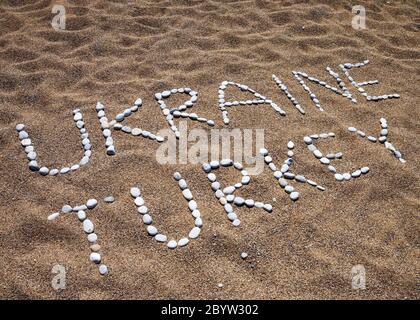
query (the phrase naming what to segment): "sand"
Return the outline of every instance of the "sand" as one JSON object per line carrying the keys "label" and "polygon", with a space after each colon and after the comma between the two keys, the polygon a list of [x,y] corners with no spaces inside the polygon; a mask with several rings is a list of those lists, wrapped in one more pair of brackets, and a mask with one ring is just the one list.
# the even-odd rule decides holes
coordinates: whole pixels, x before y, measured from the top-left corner
{"label": "sand", "polygon": [[[358,1],[366,7],[367,29],[358,31],[351,28],[351,1],[138,1],[62,1],[67,10],[67,31],[56,31],[50,26],[54,1],[4,0],[0,5],[0,173],[0,297],[11,299],[403,299],[418,299],[419,189],[419,101],[418,82],[420,50],[418,40],[419,8],[414,1],[396,2]],[[300,186],[301,199],[293,204],[266,168],[240,195],[273,203],[272,215],[256,209],[236,209],[242,223],[238,229],[231,226],[223,209],[217,202],[199,165],[159,165],[154,158],[158,143],[113,132],[117,155],[108,158],[94,107],[97,101],[104,103],[110,115],[115,115],[140,96],[144,102],[142,110],[125,120],[128,124],[155,132],[167,126],[153,97],[155,92],[187,86],[199,92],[199,99],[193,111],[216,122],[216,129],[223,126],[217,102],[217,87],[224,79],[246,84],[276,101],[287,113],[286,118],[279,118],[269,106],[230,109],[231,128],[265,128],[265,143],[277,164],[285,159],[287,141],[292,138],[296,144],[296,171],[321,183],[328,189],[322,193],[308,186]],[[292,70],[300,70],[332,83],[324,67],[330,66],[337,72],[339,63],[360,62],[366,59],[371,61],[370,65],[351,72],[358,81],[378,79],[380,84],[366,89],[373,94],[399,93],[402,99],[368,103],[351,88],[358,101],[356,105],[311,84],[326,112],[319,112],[291,75]],[[155,225],[167,234],[180,238],[192,228],[192,219],[171,174],[179,170],[187,180],[202,213],[204,225],[200,238],[181,250],[170,251],[147,236],[129,193],[130,187],[140,183],[147,205],[152,209]],[[93,145],[93,156],[88,166],[72,174],[46,178],[30,172],[15,130],[16,123],[25,123],[37,149],[40,164],[60,166],[80,161],[80,140],[71,115],[74,108],[81,108]],[[111,206],[103,202],[88,215],[95,224],[104,259],[110,270],[109,276],[101,277],[96,266],[88,260],[90,250],[80,224],[74,216],[64,216],[50,223],[46,217],[66,203],[77,205],[93,197],[100,200],[109,194],[117,199]],[[337,137],[319,148],[344,151],[345,159],[336,166],[342,169],[365,165],[372,169],[368,175],[348,183],[340,183],[305,149],[303,135],[334,131]],[[383,147],[358,139],[345,131],[350,124],[376,136],[379,132],[379,119],[382,115],[389,121],[390,139],[408,162],[403,166]],[[273,72],[284,82],[306,110],[306,116],[299,115],[270,78]],[[366,268],[366,290],[353,290],[351,286],[351,267],[360,263]],[[56,291],[51,287],[52,269],[56,263],[67,268],[66,290]],[[232,168],[220,180],[235,183],[238,175]],[[205,125],[190,121],[189,128],[209,128]],[[230,97],[244,97],[231,89]],[[248,252],[249,258],[242,260],[240,252]]]}

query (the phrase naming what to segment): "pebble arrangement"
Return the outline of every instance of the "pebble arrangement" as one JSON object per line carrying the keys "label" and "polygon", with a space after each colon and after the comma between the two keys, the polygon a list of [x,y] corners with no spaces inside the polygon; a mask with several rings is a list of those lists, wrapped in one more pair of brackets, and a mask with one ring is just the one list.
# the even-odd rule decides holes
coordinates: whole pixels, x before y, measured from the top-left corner
{"label": "pebble arrangement", "polygon": [[264,157],[264,161],[269,167],[273,173],[273,175],[280,185],[289,196],[291,200],[296,201],[299,199],[300,194],[295,189],[295,188],[288,183],[288,180],[294,180],[300,183],[307,183],[311,186],[316,188],[321,191],[325,191],[325,187],[319,185],[314,181],[306,178],[302,175],[297,175],[291,172],[290,171],[290,167],[294,161],[293,158],[294,155],[292,150],[293,150],[295,145],[293,141],[289,141],[287,145],[288,149],[288,157],[283,163],[279,170],[273,162],[272,163],[272,158],[269,154],[267,149],[263,148],[259,150],[260,155]]}
{"label": "pebble arrangement", "polygon": [[[250,183],[250,177],[247,171],[244,169],[242,164],[238,162],[234,162],[230,159],[224,159],[220,161],[214,160],[209,163],[204,163],[202,167],[203,171],[208,174],[207,176],[216,197],[224,208],[228,218],[235,227],[239,226],[241,222],[234,210],[232,205],[239,207],[244,205],[249,208],[261,208],[270,213],[272,212],[273,208],[271,204],[264,204],[263,202],[259,202],[252,199],[246,199],[234,195],[235,191]],[[241,182],[235,184],[221,189],[221,185],[216,176],[212,171],[219,169],[221,167],[230,167],[232,166],[241,172],[242,177]]]}
{"label": "pebble arrangement", "polygon": [[356,133],[359,137],[366,139],[371,142],[375,143],[378,141],[383,144],[384,144],[385,148],[391,152],[401,163],[406,163],[406,160],[402,158],[402,156],[401,152],[396,149],[393,145],[393,144],[387,141],[388,139],[388,124],[386,119],[384,118],[380,118],[380,122],[381,128],[380,134],[378,138],[373,136],[367,136],[363,131],[359,130],[354,127],[350,127],[349,126],[348,131],[352,133]]}
{"label": "pebble arrangement", "polygon": [[364,86],[377,84],[380,82],[377,80],[373,80],[362,82],[356,82],[350,75],[349,71],[350,69],[363,67],[369,63],[369,60],[366,60],[360,63],[354,63],[356,64],[348,63],[340,64],[339,66],[350,82],[358,91],[362,95],[369,101],[378,101],[395,98],[400,98],[400,94],[392,94],[377,96],[371,96],[365,91]]}
{"label": "pebble arrangement", "polygon": [[[245,85],[229,81],[223,81],[219,87],[218,94],[218,98],[219,108],[221,111],[224,124],[229,124],[230,120],[228,114],[227,108],[242,105],[251,105],[268,104],[278,113],[282,116],[285,116],[286,114],[280,107],[271,100],[268,99],[264,96],[252,89]],[[239,90],[252,93],[256,99],[243,101],[238,101],[226,102],[225,99],[225,92],[224,92],[229,85],[237,87]]]}
{"label": "pebble arrangement", "polygon": [[107,117],[105,112],[105,108],[103,104],[99,102],[97,103],[96,108],[97,115],[101,126],[102,133],[105,139],[106,155],[112,156],[116,154],[115,148],[111,132],[111,128],[112,129],[124,132],[130,134],[134,136],[146,138],[159,142],[163,142],[164,138],[156,135],[146,130],[143,130],[139,128],[132,128],[128,126],[124,126],[120,123],[135,112],[139,110],[142,105],[142,101],[140,98],[135,101],[133,106],[125,109],[122,113],[117,114],[117,116],[110,122]]}
{"label": "pebble arrangement", "polygon": [[292,103],[295,108],[302,114],[306,114],[304,110],[299,103],[296,98],[292,96],[288,90],[287,86],[283,83],[281,81],[277,76],[273,74],[272,77],[272,79],[277,85],[280,89]]}
{"label": "pebble arrangement", "polygon": [[167,236],[158,232],[157,228],[152,225],[153,221],[148,209],[145,205],[145,201],[141,196],[140,188],[136,187],[132,187],[130,191],[131,196],[134,198],[134,203],[136,204],[138,213],[142,215],[143,222],[146,226],[147,233],[151,236],[158,242],[165,243],[169,249],[174,249],[178,247],[183,247],[187,245],[191,239],[197,239],[200,235],[203,224],[200,211],[198,210],[198,206],[185,180],[184,180],[179,172],[174,172],[174,178],[178,183],[184,197],[188,202],[188,206],[194,219],[194,226],[189,233],[187,237],[184,237],[177,241],[175,240],[168,240]]}
{"label": "pebble arrangement", "polygon": [[302,86],[305,91],[309,94],[311,99],[315,105],[320,111],[324,111],[320,104],[320,102],[317,97],[306,84],[304,80],[305,79],[320,85],[332,91],[337,94],[347,98],[353,102],[357,102],[354,100],[342,81],[338,76],[338,74],[334,73],[331,68],[327,68],[330,74],[335,77],[336,80],[342,89],[342,90],[330,85],[325,82],[318,79],[310,76],[306,73],[298,71],[292,71],[292,73],[295,78]]}
{"label": "pebble arrangement", "polygon": [[[157,101],[163,114],[166,118],[166,120],[170,128],[175,134],[176,138],[179,139],[180,133],[177,127],[174,122],[174,118],[188,118],[191,120],[197,121],[205,123],[210,126],[214,126],[215,124],[213,120],[209,120],[205,118],[199,116],[195,113],[189,113],[184,111],[192,107],[198,99],[198,93],[190,88],[180,88],[178,89],[173,89],[169,91],[164,91],[160,93],[155,93],[155,98]],[[180,106],[176,108],[171,109],[165,104],[164,99],[168,99],[173,94],[184,93],[190,95],[190,99]]]}
{"label": "pebble arrangement", "polygon": [[[206,174],[216,198],[223,207],[233,226],[238,227],[241,223],[232,206],[263,209],[270,214],[274,208],[270,204],[243,198],[234,194],[237,190],[250,183],[251,177],[242,164],[229,159],[202,164],[202,168]],[[146,232],[158,242],[163,243],[170,249],[187,246],[191,239],[196,239],[200,236],[203,223],[198,206],[187,183],[178,171],[173,176],[177,182],[186,201],[194,221],[194,226],[186,237],[176,240],[169,240],[165,234],[159,233],[141,195],[140,189],[136,187],[130,188],[130,193],[146,227]],[[186,118],[213,126],[215,122],[186,111],[194,106],[198,99],[198,93],[189,88],[179,88],[156,93],[155,98],[170,128],[179,140],[180,132],[174,121],[175,118]],[[38,166],[37,154],[24,124],[18,124],[16,128],[20,142],[27,156],[30,170],[44,176],[55,176],[75,171],[88,163],[92,154],[92,147],[80,109],[74,109],[73,118],[80,133],[84,155],[79,163],[58,169]],[[276,103],[245,85],[229,81],[223,81],[218,88],[218,104],[225,125],[229,124],[228,107],[267,104],[283,117],[287,114]],[[139,97],[132,106],[125,109],[110,122],[107,118],[104,105],[99,101],[95,107],[105,141],[106,155],[116,155],[114,143],[111,133],[111,129],[163,143],[164,138],[148,131],[123,125],[123,121],[141,108],[143,102]],[[101,251],[94,225],[85,213],[96,208],[99,202],[95,199],[89,199],[85,204],[76,206],[64,205],[61,210],[50,214],[48,220],[56,220],[60,215],[76,214],[87,237],[91,249],[89,260],[97,266],[101,275],[108,275],[108,267],[102,263]],[[294,142],[290,140],[287,144],[287,158],[278,169],[267,149],[259,149],[260,154],[280,185],[293,201],[297,201],[301,195],[289,182],[294,181],[302,184],[306,183],[323,192],[324,187],[302,175],[294,174],[290,169],[294,161]],[[324,154],[315,146],[314,142],[335,137],[333,132],[309,135],[302,139],[312,153],[334,176],[337,181],[348,181],[369,173],[369,167],[361,167],[351,172],[339,173],[330,162],[343,158],[342,152]],[[308,94],[315,105],[320,111],[324,111],[317,97],[306,84],[305,80],[318,84],[355,103],[357,102],[338,74],[328,66],[327,71],[336,81],[339,88],[330,85],[303,72],[292,71],[294,77]],[[366,66],[370,62],[366,60],[360,63],[344,63],[339,66],[353,87],[369,101],[378,101],[401,97],[397,94],[392,94],[377,96],[370,96],[363,87],[378,84],[378,80],[356,82],[351,76],[349,70]],[[347,130],[372,143],[380,142],[402,163],[406,162],[401,153],[388,140],[388,125],[385,118],[380,118],[381,129],[378,138],[350,126]],[[233,185],[222,188],[213,171],[223,167],[233,167],[241,173],[241,181]],[[225,91],[230,85],[244,92],[249,92],[255,97],[251,100],[225,101]],[[274,73],[271,78],[299,112],[305,114],[304,110],[298,101],[289,91],[287,87]],[[178,93],[189,95],[189,99],[177,108],[169,108],[164,100]],[[110,204],[115,201],[114,196],[107,196],[103,201]],[[245,260],[249,254],[245,252],[241,252],[240,257]],[[219,287],[224,287],[220,282]]]}
{"label": "pebble arrangement", "polygon": [[321,151],[313,144],[314,140],[333,138],[336,135],[332,132],[328,133],[315,134],[309,136],[305,136],[303,140],[306,144],[308,148],[312,153],[323,165],[327,165],[329,170],[334,176],[337,181],[348,181],[353,178],[357,178],[364,174],[369,172],[369,167],[362,167],[352,172],[341,173],[337,173],[337,171],[335,167],[331,165],[332,160],[341,159],[343,156],[342,152],[334,153],[330,153],[324,156]]}
{"label": "pebble arrangement", "polygon": [[48,216],[48,220],[51,221],[56,219],[62,214],[69,214],[76,213],[79,220],[82,224],[83,229],[87,236],[87,239],[90,244],[91,253],[89,257],[90,261],[98,265],[99,273],[102,275],[106,275],[108,272],[108,268],[105,264],[101,264],[102,258],[100,252],[101,247],[98,243],[98,237],[95,231],[94,225],[91,220],[88,219],[86,213],[87,210],[92,210],[97,207],[98,201],[95,199],[90,199],[84,204],[73,207],[69,205],[64,205],[60,211],[53,213]]}
{"label": "pebble arrangement", "polygon": [[37,154],[27,131],[25,131],[25,124],[18,124],[16,127],[21,144],[27,156],[29,162],[28,166],[31,171],[36,172],[43,176],[56,176],[60,174],[64,174],[72,172],[77,170],[88,163],[92,153],[91,148],[91,144],[89,139],[89,135],[85,127],[82,114],[78,108],[73,111],[73,118],[75,122],[76,126],[79,130],[82,142],[82,146],[85,153],[79,163],[58,169],[54,168],[50,169],[50,168],[44,166],[40,167],[37,161]]}

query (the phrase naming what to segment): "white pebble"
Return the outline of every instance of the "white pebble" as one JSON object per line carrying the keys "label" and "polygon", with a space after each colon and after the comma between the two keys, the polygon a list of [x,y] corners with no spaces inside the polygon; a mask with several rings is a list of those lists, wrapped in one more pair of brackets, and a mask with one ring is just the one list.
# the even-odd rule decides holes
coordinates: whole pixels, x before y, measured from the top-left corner
{"label": "white pebble", "polygon": [[100,263],[101,259],[101,258],[100,254],[96,252],[92,252],[90,255],[90,260],[95,263],[97,264]]}
{"label": "white pebble", "polygon": [[167,247],[171,249],[175,249],[177,246],[177,242],[174,240],[172,240],[167,243]]}
{"label": "white pebble", "polygon": [[156,235],[158,231],[157,231],[156,227],[152,226],[149,226],[146,228],[149,235],[154,236]]}
{"label": "white pebble", "polygon": [[130,192],[132,196],[132,197],[136,198],[140,196],[140,189],[136,187],[132,187],[130,190]]}
{"label": "white pebble", "polygon": [[86,203],[86,205],[88,209],[92,209],[95,208],[98,202],[96,199],[89,199]]}
{"label": "white pebble", "polygon": [[189,243],[189,239],[187,238],[183,238],[178,241],[178,246],[181,247],[185,246]]}
{"label": "white pebble", "polygon": [[299,197],[299,193],[295,191],[290,193],[290,198],[294,201],[296,201]]}
{"label": "white pebble", "polygon": [[102,264],[103,265],[100,265],[99,269],[99,273],[102,275],[106,275],[108,273],[108,269],[106,265]]}
{"label": "white pebble", "polygon": [[55,212],[55,213],[50,214],[47,219],[50,221],[54,220],[54,219],[58,218],[59,214],[60,214],[59,212]]}
{"label": "white pebble", "polygon": [[365,174],[369,172],[369,167],[363,167],[360,169],[361,173]]}
{"label": "white pebble", "polygon": [[202,230],[198,227],[194,227],[190,232],[189,234],[189,238],[194,239],[196,239],[199,235],[201,231]]}
{"label": "white pebble", "polygon": [[98,237],[97,236],[95,233],[90,233],[87,237],[87,238],[90,243],[94,243],[96,242]]}
{"label": "white pebble", "polygon": [[83,221],[83,228],[86,233],[92,233],[94,230],[94,226],[92,222],[88,219],[87,219]]}

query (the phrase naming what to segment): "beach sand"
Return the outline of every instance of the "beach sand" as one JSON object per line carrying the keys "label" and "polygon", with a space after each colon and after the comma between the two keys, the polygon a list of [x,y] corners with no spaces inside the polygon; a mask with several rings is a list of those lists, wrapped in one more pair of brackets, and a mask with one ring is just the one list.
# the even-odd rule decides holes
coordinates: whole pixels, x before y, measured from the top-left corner
{"label": "beach sand", "polygon": [[[418,299],[419,251],[419,132],[419,35],[420,11],[416,1],[359,1],[366,9],[366,30],[354,30],[352,26],[352,1],[89,1],[3,0],[0,5],[0,213],[0,297],[4,299],[398,299]],[[218,105],[218,86],[225,79],[245,84],[272,99],[288,113],[281,118],[267,105],[231,108],[229,128],[265,129],[265,144],[277,165],[286,159],[287,141],[295,141],[296,164],[292,169],[328,188],[324,193],[306,185],[296,185],[302,197],[294,204],[272,176],[268,168],[237,194],[272,203],[275,209],[269,214],[262,210],[242,208],[235,210],[243,223],[237,228],[232,226],[214,195],[201,166],[192,164],[160,165],[156,160],[157,142],[113,132],[117,155],[108,157],[94,107],[101,100],[110,119],[141,96],[143,108],[123,122],[155,132],[168,127],[154,98],[154,93],[173,88],[190,87],[199,93],[199,99],[192,111],[217,122],[215,128],[224,128]],[[338,72],[340,63],[361,61],[370,59],[368,66],[350,71],[357,81],[378,79],[381,84],[365,88],[372,95],[398,93],[402,98],[369,103],[345,80],[358,103],[354,104],[314,84],[308,84],[318,96],[325,111],[319,112],[292,75],[292,70],[300,70],[335,85],[325,69],[328,65]],[[130,187],[139,184],[156,226],[171,238],[180,239],[192,228],[193,222],[172,173],[179,170],[187,180],[201,211],[204,224],[200,237],[185,247],[171,251],[148,236],[129,193]],[[30,171],[15,129],[16,124],[25,123],[36,148],[41,165],[59,167],[78,162],[81,157],[80,137],[72,119],[72,111],[81,108],[93,147],[93,155],[87,167],[73,173],[56,177],[43,177]],[[80,223],[75,216],[61,216],[56,220],[47,222],[47,216],[65,204],[78,205],[90,198],[101,199],[112,194],[117,200],[110,205],[100,201],[98,208],[88,213],[96,228],[103,258],[111,273],[104,277],[99,275],[98,267],[89,261],[90,249]],[[319,143],[320,150],[344,152],[344,159],[335,163],[340,172],[366,165],[371,169],[367,176],[341,184],[309,153],[302,140],[304,135],[334,131],[336,138]],[[390,128],[389,139],[403,154],[408,163],[402,165],[382,145],[369,143],[347,132],[347,127],[354,126],[373,135],[379,135],[379,117],[386,117]],[[271,79],[273,72],[284,82],[306,111],[304,117],[297,112]],[[54,16],[51,11],[54,4],[63,4],[66,9],[66,31],[55,31],[50,24]],[[57,291],[51,287],[52,269],[57,263],[66,267],[66,289]],[[366,269],[366,290],[352,290],[351,267],[361,264]],[[238,173],[230,169],[218,174],[221,180],[232,184],[238,181]],[[226,99],[237,99],[248,96],[228,89]],[[176,106],[185,96],[167,99],[167,105]],[[188,128],[211,128],[194,121],[188,121]],[[249,258],[241,260],[240,252],[248,252]]]}

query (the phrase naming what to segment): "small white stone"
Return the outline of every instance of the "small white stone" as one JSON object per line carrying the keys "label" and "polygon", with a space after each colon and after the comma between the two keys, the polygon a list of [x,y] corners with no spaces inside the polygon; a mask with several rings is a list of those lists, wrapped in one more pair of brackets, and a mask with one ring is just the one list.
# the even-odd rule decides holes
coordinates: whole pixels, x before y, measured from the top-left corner
{"label": "small white stone", "polygon": [[101,258],[100,254],[96,252],[92,252],[90,255],[90,260],[95,263],[97,264],[100,263],[101,259]]}
{"label": "small white stone", "polygon": [[28,139],[24,139],[21,141],[21,145],[25,147],[28,146],[32,145],[31,140],[32,139],[26,138]]}
{"label": "small white stone", "polygon": [[358,130],[354,127],[348,127],[348,131],[351,132],[355,132]]}
{"label": "small white stone", "polygon": [[78,218],[80,221],[84,221],[86,218],[86,214],[84,210],[79,210],[77,213]]}
{"label": "small white stone", "polygon": [[87,219],[83,221],[83,228],[86,233],[92,233],[94,230],[94,226],[92,222],[88,219]]}
{"label": "small white stone", "polygon": [[348,173],[344,173],[343,176],[344,180],[348,180],[347,181],[351,179],[351,174],[347,172]]}
{"label": "small white stone", "polygon": [[57,217],[61,214],[59,212],[55,212],[55,213],[50,214],[47,219],[50,221],[55,220],[53,219],[59,218]]}
{"label": "small white stone", "polygon": [[245,199],[244,199],[241,197],[235,197],[234,201],[235,205],[239,206],[243,206],[241,205],[245,204]]}
{"label": "small white stone", "polygon": [[202,230],[198,227],[194,227],[190,232],[189,234],[189,238],[194,239],[196,239],[199,235],[201,231]]}
{"label": "small white stone", "polygon": [[41,167],[39,170],[39,173],[44,176],[48,175],[49,171],[49,169],[45,167]]}
{"label": "small white stone", "polygon": [[104,109],[104,105],[102,103],[98,102],[97,101],[96,110],[97,111],[99,111]]}
{"label": "small white stone", "polygon": [[223,192],[225,194],[231,194],[237,189],[233,186],[229,186],[225,188],[224,187]]}
{"label": "small white stone", "polygon": [[190,190],[188,189],[184,189],[182,192],[183,195],[186,200],[192,200],[193,198],[193,196]]}
{"label": "small white stone", "polygon": [[231,204],[227,203],[224,205],[225,212],[226,211],[228,213],[229,213],[233,212],[233,208]]}
{"label": "small white stone", "polygon": [[191,211],[192,211],[196,210],[198,206],[196,202],[197,201],[191,200],[190,200],[188,204],[188,206],[190,210]]}
{"label": "small white stone", "polygon": [[79,121],[83,119],[81,118],[83,118],[81,113],[79,112],[77,112],[74,116],[74,121]]}
{"label": "small white stone", "polygon": [[104,198],[104,202],[109,203],[113,203],[115,200],[113,196],[109,196]]}
{"label": "small white stone", "polygon": [[223,159],[220,161],[220,165],[227,167],[225,166],[231,166],[233,163],[234,162],[230,159]]}
{"label": "small white stone", "polygon": [[238,218],[237,217],[236,213],[232,212],[229,212],[227,216],[229,220],[233,222],[234,221]]}
{"label": "small white stone", "polygon": [[196,209],[197,210],[193,210],[191,213],[194,218],[197,218],[201,216],[201,215],[200,211]]}
{"label": "small white stone", "polygon": [[155,236],[156,235],[158,231],[157,231],[156,227],[152,226],[148,226],[147,229],[148,234],[152,236]]}
{"label": "small white stone", "polygon": [[95,233],[91,233],[89,234],[88,234],[87,238],[90,243],[94,243],[96,242],[98,237],[97,236]]}
{"label": "small white stone", "polygon": [[142,99],[140,98],[138,98],[134,103],[135,106],[141,106],[142,104]]}
{"label": "small white stone", "polygon": [[99,273],[102,275],[106,275],[108,273],[108,269],[106,265],[102,264],[103,265],[100,265],[99,269]]}
{"label": "small white stone", "polygon": [[86,205],[88,209],[92,209],[95,208],[98,202],[96,199],[89,199],[86,203]]}
{"label": "small white stone", "polygon": [[264,148],[261,148],[259,151],[259,153],[263,156],[269,155],[268,154],[268,150]]}
{"label": "small white stone", "polygon": [[165,98],[169,97],[171,94],[171,92],[169,91],[163,91],[161,94],[162,97]]}
{"label": "small white stone", "polygon": [[132,187],[130,190],[130,195],[131,193],[132,197],[136,198],[140,196],[140,189],[136,187]]}
{"label": "small white stone", "polygon": [[28,138],[29,137],[27,132],[26,131],[23,131],[19,132],[19,140],[23,140]]}
{"label": "small white stone", "polygon": [[293,149],[295,145],[294,145],[293,141],[289,141],[287,145],[288,149]]}
{"label": "small white stone", "polygon": [[309,136],[305,136],[303,139],[305,143],[309,145],[312,144],[312,140]]}
{"label": "small white stone", "polygon": [[136,206],[140,207],[144,205],[145,203],[144,199],[142,197],[139,197],[135,198],[134,202],[136,205]]}
{"label": "small white stone", "polygon": [[140,214],[142,214],[142,215],[147,213],[148,212],[148,208],[145,206],[141,206],[137,209]]}
{"label": "small white stone", "polygon": [[178,246],[181,247],[185,246],[189,243],[189,239],[187,238],[183,238],[178,241]]}
{"label": "small white stone", "polygon": [[184,190],[188,188],[188,186],[185,180],[184,179],[180,179],[178,183],[180,188],[182,189],[180,190]]}
{"label": "small white stone", "polygon": [[321,163],[324,164],[329,164],[330,162],[330,160],[328,158],[324,157],[323,156],[320,160]]}
{"label": "small white stone", "polygon": [[137,136],[141,135],[142,134],[142,130],[138,128],[133,128],[131,132],[132,135]]}
{"label": "small white stone", "polygon": [[321,159],[323,156],[323,154],[317,149],[313,151],[314,156],[319,159]]}
{"label": "small white stone", "polygon": [[343,181],[344,178],[342,174],[338,173],[337,173],[334,175],[336,180],[339,181]]}
{"label": "small white stone", "polygon": [[252,207],[255,205],[255,201],[252,199],[247,199],[246,198],[245,203],[246,206],[251,208]]}
{"label": "small white stone", "polygon": [[144,214],[142,220],[143,218],[143,223],[148,225],[152,223],[152,217],[148,214]]}
{"label": "small white stone", "polygon": [[68,213],[72,212],[73,208],[69,205],[64,205],[61,210],[63,213]]}
{"label": "small white stone", "polygon": [[289,169],[289,165],[285,164],[283,164],[280,169],[281,173],[286,173]]}
{"label": "small white stone", "polygon": [[220,165],[219,161],[213,160],[215,161],[211,161],[210,164],[210,165],[212,169],[216,169],[219,168]]}
{"label": "small white stone", "polygon": [[241,180],[241,184],[245,185],[249,184],[250,180],[250,176],[243,176]]}
{"label": "small white stone", "polygon": [[257,202],[259,201],[255,202],[254,206],[256,206],[254,207],[260,209],[264,207],[264,203],[262,202]]}
{"label": "small white stone", "polygon": [[235,197],[233,194],[230,194],[226,196],[227,203],[228,202],[230,203],[234,201]]}
{"label": "small white stone", "polygon": [[175,249],[177,246],[177,242],[175,240],[171,240],[167,243],[167,247],[170,249]]}
{"label": "small white stone", "polygon": [[285,186],[285,190],[287,193],[291,193],[295,190],[293,186],[289,185],[287,185]]}
{"label": "small white stone", "polygon": [[273,208],[271,204],[264,204],[263,207],[263,209],[270,213],[272,212]]}
{"label": "small white stone", "polygon": [[182,177],[180,173],[179,172],[175,172],[174,174],[174,178],[177,182],[178,181],[181,179],[182,179]]}
{"label": "small white stone", "polygon": [[318,149],[317,148],[314,144],[310,144],[307,146],[310,151],[313,152]]}
{"label": "small white stone", "polygon": [[241,223],[242,222],[238,219],[235,219],[232,223],[233,226],[238,227]]}
{"label": "small white stone", "polygon": [[299,197],[299,193],[295,191],[290,193],[290,198],[294,201],[296,201]]}
{"label": "small white stone", "polygon": [[361,173],[365,174],[369,172],[369,167],[363,167],[360,169]]}
{"label": "small white stone", "polygon": [[200,229],[203,225],[203,222],[201,218],[202,217],[197,217],[199,218],[196,218],[194,222],[196,227],[200,227]]}
{"label": "small white stone", "polygon": [[377,141],[377,138],[372,136],[368,136],[367,138],[370,142],[374,142],[373,143]]}

